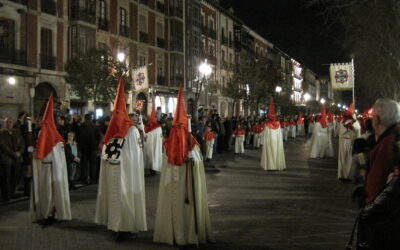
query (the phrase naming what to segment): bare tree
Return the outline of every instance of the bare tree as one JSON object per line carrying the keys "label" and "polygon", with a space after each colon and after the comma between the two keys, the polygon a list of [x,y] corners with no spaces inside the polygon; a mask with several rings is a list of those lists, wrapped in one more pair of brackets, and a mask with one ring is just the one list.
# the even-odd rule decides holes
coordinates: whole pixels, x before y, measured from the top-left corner
{"label": "bare tree", "polygon": [[381,97],[392,98],[398,100],[400,96],[400,2],[396,0],[375,1],[371,0],[304,0],[309,7],[316,7],[324,9],[321,14],[326,16],[328,32],[333,30],[328,28],[334,26],[336,30],[341,30],[340,34],[336,34],[337,39],[336,42],[340,42],[346,50],[350,51],[355,60],[356,78],[356,86],[357,90],[372,98]]}

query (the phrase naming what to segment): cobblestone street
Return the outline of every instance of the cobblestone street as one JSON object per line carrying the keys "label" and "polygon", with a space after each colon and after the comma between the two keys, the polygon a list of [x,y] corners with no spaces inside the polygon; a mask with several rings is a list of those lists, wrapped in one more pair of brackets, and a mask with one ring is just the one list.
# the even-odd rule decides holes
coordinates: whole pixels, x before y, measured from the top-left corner
{"label": "cobblestone street", "polygon": [[[259,165],[260,159],[260,150],[247,149],[245,155],[237,155],[230,153],[219,155],[207,165],[207,177],[209,205],[216,243],[200,247],[206,249],[282,249],[329,250],[344,249],[351,231],[357,209],[350,199],[351,191],[353,187],[351,183],[342,183],[337,180],[336,159],[324,159],[312,160],[308,159],[310,139],[307,137],[285,142],[285,150],[287,170],[279,172],[264,172]],[[0,249],[8,250],[17,249],[97,249],[180,249],[175,247],[153,243],[152,238],[154,224],[159,181],[159,174],[155,177],[146,177],[147,220],[149,231],[140,233],[126,242],[118,244],[114,242],[115,234],[107,230],[105,226],[95,225],[94,221],[97,185],[86,186],[70,192],[73,221],[61,222],[45,228],[30,221],[28,212],[29,204],[27,200],[0,206]],[[193,245],[184,249],[196,248]]]}

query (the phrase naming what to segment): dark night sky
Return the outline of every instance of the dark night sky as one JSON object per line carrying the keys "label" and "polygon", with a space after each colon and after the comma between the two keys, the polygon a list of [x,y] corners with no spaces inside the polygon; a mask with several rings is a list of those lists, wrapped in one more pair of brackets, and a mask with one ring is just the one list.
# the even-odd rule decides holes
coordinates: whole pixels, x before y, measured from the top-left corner
{"label": "dark night sky", "polygon": [[305,8],[303,0],[220,0],[220,5],[226,8],[233,7],[235,15],[245,22],[245,24],[271,42],[276,46],[293,58],[314,71],[319,74],[325,75],[329,74],[328,66],[323,66],[320,64],[348,61],[349,59],[343,51],[338,43],[334,42],[335,34],[340,34],[340,32],[332,31],[328,31],[324,22],[324,17],[321,15],[322,11],[316,8]]}

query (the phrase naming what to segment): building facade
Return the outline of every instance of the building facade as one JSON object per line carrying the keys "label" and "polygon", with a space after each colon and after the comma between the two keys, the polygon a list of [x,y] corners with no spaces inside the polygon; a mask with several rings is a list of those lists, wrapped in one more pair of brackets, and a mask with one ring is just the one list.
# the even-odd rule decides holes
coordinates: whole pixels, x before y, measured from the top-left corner
{"label": "building facade", "polygon": [[[145,112],[149,113],[152,106],[161,107],[163,113],[174,113],[177,89],[182,85],[186,86],[187,111],[195,115],[198,108],[215,109],[223,116],[251,114],[240,101],[234,108],[229,97],[224,96],[223,90],[240,64],[266,57],[278,65],[281,72],[284,91],[291,91],[295,102],[300,105],[304,104],[304,93],[308,92],[318,100],[317,84],[312,85],[312,76],[309,81],[304,67],[249,27],[236,17],[232,9],[228,10],[221,7],[216,0],[18,0],[0,0],[0,116],[15,115],[22,110],[28,110],[37,117],[43,109],[49,94],[53,92],[59,109],[68,110],[72,113],[96,112],[91,101],[82,100],[69,91],[69,87],[64,78],[65,74],[64,65],[68,60],[86,52],[91,48],[108,49],[114,57],[120,54],[125,55],[124,60],[131,74],[136,67],[147,66],[148,70],[149,89],[137,92],[132,89],[127,102],[131,113],[137,100],[144,101]],[[206,61],[211,66],[212,72],[203,83],[203,89],[199,86],[204,78],[199,71],[199,65]],[[100,115],[110,115],[111,104],[104,102],[96,105]]]}

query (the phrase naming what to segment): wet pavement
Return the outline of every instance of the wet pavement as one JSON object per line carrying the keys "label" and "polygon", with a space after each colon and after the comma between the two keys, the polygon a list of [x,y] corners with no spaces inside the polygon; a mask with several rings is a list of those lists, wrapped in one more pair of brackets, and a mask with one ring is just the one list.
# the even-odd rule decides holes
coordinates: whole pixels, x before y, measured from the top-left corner
{"label": "wet pavement", "polygon": [[[305,137],[285,142],[285,152],[287,169],[283,171],[263,171],[259,165],[261,150],[246,149],[244,156],[228,153],[217,155],[212,161],[207,163],[207,180],[210,211],[216,243],[199,247],[203,249],[281,249],[328,250],[344,249],[349,237],[357,210],[350,198],[353,187],[352,183],[343,183],[337,180],[337,167],[335,158],[317,159],[308,160],[310,137]],[[97,185],[91,185],[70,191],[73,221],[60,222],[44,228],[36,223],[31,223],[28,212],[29,205],[27,199],[9,204],[0,204],[0,249],[8,250],[15,249],[181,249],[177,247],[153,243],[152,238],[154,224],[159,181],[159,175],[146,178],[147,219],[149,231],[138,234],[123,243],[115,243],[115,233],[106,230],[105,226],[96,225],[93,221],[95,212]],[[195,246],[188,246],[183,249],[195,249]]]}

